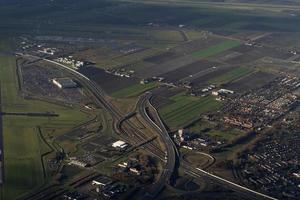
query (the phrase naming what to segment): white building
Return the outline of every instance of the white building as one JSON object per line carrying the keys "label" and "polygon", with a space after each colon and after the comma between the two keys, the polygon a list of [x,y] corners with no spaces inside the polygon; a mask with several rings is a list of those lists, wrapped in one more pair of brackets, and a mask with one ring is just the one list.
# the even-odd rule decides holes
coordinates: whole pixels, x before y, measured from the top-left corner
{"label": "white building", "polygon": [[52,80],[53,84],[62,89],[67,88],[74,88],[78,86],[76,82],[75,83],[72,79],[68,78],[55,78]]}
{"label": "white building", "polygon": [[127,147],[128,145],[123,141],[120,140],[115,142],[112,144],[112,147],[117,148],[123,149]]}
{"label": "white building", "polygon": [[187,130],[185,129],[179,129],[178,131],[178,135],[181,142],[185,141],[185,140],[187,136]]}
{"label": "white building", "polygon": [[100,177],[99,177],[95,179],[92,181],[92,185],[100,186],[104,187],[108,185],[112,184],[113,181],[109,178],[107,177],[102,176]]}
{"label": "white building", "polygon": [[129,171],[137,175],[140,175],[141,173],[138,169],[134,168],[130,168],[129,170],[131,170]]}
{"label": "white building", "polygon": [[124,163],[119,163],[118,166],[124,168],[125,168],[129,165],[128,164],[127,162],[122,162]]}
{"label": "white building", "polygon": [[212,95],[217,96],[219,95],[218,91],[212,91]]}
{"label": "white building", "polygon": [[70,160],[72,161],[68,164],[77,166],[82,167],[87,167],[87,163],[76,160]]}
{"label": "white building", "polygon": [[216,96],[224,94],[234,94],[234,91],[225,89],[221,89],[217,91],[212,91],[212,95]]}

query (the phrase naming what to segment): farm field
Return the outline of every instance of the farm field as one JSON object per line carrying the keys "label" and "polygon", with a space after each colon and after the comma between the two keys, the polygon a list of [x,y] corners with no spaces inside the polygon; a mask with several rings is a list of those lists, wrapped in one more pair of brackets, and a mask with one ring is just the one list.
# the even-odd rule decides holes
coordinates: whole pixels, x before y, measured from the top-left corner
{"label": "farm field", "polygon": [[221,141],[231,142],[238,138],[242,136],[244,136],[245,133],[243,131],[230,127],[222,127],[222,129],[218,129],[215,125],[210,123],[206,121],[201,121],[201,120],[189,127],[189,130],[195,133],[204,133],[216,139],[217,140],[223,140]]}
{"label": "farm field", "polygon": [[229,130],[225,130],[227,131],[219,130],[213,130],[208,133],[211,137],[214,137],[218,139],[222,139],[228,142],[230,142],[239,137],[244,135],[244,133],[236,129],[233,129]]}
{"label": "farm field", "polygon": [[[300,0],[294,0],[177,0],[92,0],[78,1],[64,0],[54,1],[32,0],[1,0],[0,5],[0,103],[2,112],[0,125],[3,130],[3,162],[5,183],[0,188],[0,200],[35,199],[41,193],[55,195],[56,190],[62,191],[60,196],[47,198],[61,199],[76,192],[89,195],[88,199],[104,199],[111,194],[113,199],[144,199],[149,191],[155,191],[154,199],[223,198],[234,199],[253,198],[250,193],[244,193],[242,188],[226,187],[215,179],[208,181],[192,172],[180,163],[184,159],[193,167],[198,166],[211,173],[266,195],[273,195],[273,189],[281,187],[278,180],[264,183],[248,181],[244,176],[261,179],[261,174],[254,170],[251,174],[241,170],[251,151],[257,151],[253,144],[282,129],[284,133],[297,130],[298,110],[299,89],[300,49]],[[168,144],[144,116],[137,113],[141,108],[137,101],[138,95],[144,95],[151,91],[151,102],[169,131],[177,137],[171,138],[182,155],[170,155]],[[67,71],[48,63],[43,57],[73,67],[92,81],[95,91],[90,91],[87,85]],[[53,78],[71,78],[78,85],[71,88],[54,86]],[[113,181],[112,187],[91,186],[91,180],[104,175]],[[126,142],[127,148],[115,148],[112,144],[119,140]],[[214,94],[221,89],[232,90],[234,94]],[[283,186],[287,186],[295,178],[284,177]],[[209,153],[215,159],[200,156],[199,152]],[[1,40],[2,36],[8,37],[11,47]],[[140,85],[142,79],[149,80],[161,80]],[[279,191],[287,197],[295,192]],[[104,97],[94,97],[97,89]],[[36,115],[31,113],[55,114],[50,116]],[[163,161],[163,155],[168,170],[164,172]],[[176,134],[178,129],[185,129],[183,134]],[[153,112],[147,109],[150,119]],[[141,172],[133,173],[132,167]],[[120,164],[127,162],[124,168]]]}
{"label": "farm field", "polygon": [[227,73],[235,68],[234,67],[222,66],[221,67],[217,67],[216,69],[208,71],[208,73],[202,74],[201,74],[198,76],[193,77],[192,81],[193,85],[207,85],[209,81],[216,78],[217,77],[221,76],[226,73]]}
{"label": "farm field", "polygon": [[202,32],[202,37],[196,39],[182,44],[175,47],[172,50],[178,53],[183,54],[191,54],[198,51],[204,50],[210,47],[221,43],[227,40],[223,38],[215,35],[200,31],[201,34]]}
{"label": "farm field", "polygon": [[3,120],[4,126],[3,130],[5,159],[4,161],[5,181],[2,196],[6,199],[12,199],[29,191],[33,190],[46,182],[41,161],[41,155],[46,152],[42,152],[42,146],[45,145],[39,138],[37,130],[26,125],[22,126],[15,121],[12,117],[6,118]]}
{"label": "farm field", "polygon": [[174,96],[170,97],[171,102],[166,105],[162,106],[164,107],[159,108],[159,112],[162,118],[170,128],[177,128],[181,127],[194,120],[201,114],[218,109],[221,105],[221,103],[217,101],[212,97],[210,96],[201,98],[197,98],[184,95],[184,94],[181,93]]}
{"label": "farm field", "polygon": [[180,68],[186,65],[189,65],[201,59],[194,57],[190,55],[185,55],[187,56],[176,57],[176,58],[160,64],[147,66],[137,70],[136,73],[136,75],[143,78],[147,78],[155,76],[161,76],[161,75],[172,71]]}
{"label": "farm field", "polygon": [[257,42],[265,43],[266,44],[281,47],[287,47],[291,46],[300,47],[300,41],[298,37],[298,33],[273,33],[271,34],[270,34],[257,40]]}
{"label": "farm field", "polygon": [[157,86],[157,83],[153,82],[146,84],[142,84],[138,83],[134,85],[128,87],[115,92],[111,94],[112,97],[117,98],[127,98],[137,96],[142,93],[153,88]]}
{"label": "farm field", "polygon": [[[127,38],[141,38],[145,41],[145,35],[141,34],[139,29],[134,32],[118,31],[121,27],[140,25],[145,25],[150,22],[160,22],[160,24],[177,25],[177,27],[179,22],[188,26],[198,27],[200,26],[204,29],[222,29],[223,33],[227,31],[234,32],[239,32],[240,30],[263,31],[277,31],[294,32],[299,31],[299,16],[292,16],[285,14],[284,10],[291,8],[299,10],[299,6],[288,6],[284,7],[283,5],[271,7],[270,4],[263,6],[263,10],[259,12],[255,12],[248,8],[262,8],[262,4],[237,4],[234,8],[232,3],[220,6],[215,3],[200,3],[192,1],[177,4],[182,6],[176,6],[177,3],[168,1],[155,1],[127,0],[135,3],[126,3],[124,0],[120,1],[102,1],[88,0],[84,2],[77,2],[72,5],[74,12],[70,13],[68,9],[64,9],[64,4],[56,10],[51,12],[46,2],[28,10],[25,4],[20,6],[18,11],[10,6],[4,6],[0,9],[2,18],[1,23],[2,27],[1,30],[2,34],[13,33],[17,31],[21,34],[29,34],[36,28],[37,22],[41,18],[46,21],[51,19],[57,23],[51,24],[41,24],[39,33],[43,35],[51,34],[56,35],[67,35],[71,33],[89,37],[95,37],[109,38],[113,37],[122,39]],[[106,26],[111,24],[121,26],[116,30],[104,31]],[[158,37],[165,38],[166,33],[154,33],[152,38]],[[171,33],[174,41],[178,41],[178,34]],[[10,15],[13,11],[18,12],[18,15]],[[20,18],[25,19],[20,22]]]}
{"label": "farm field", "polygon": [[249,74],[254,71],[252,69],[243,67],[238,67],[240,68],[236,68],[217,77],[208,81],[208,83],[213,84],[220,85],[226,83],[231,82],[238,79],[243,77]]}
{"label": "farm field", "polygon": [[129,78],[117,76],[110,74],[106,73],[103,69],[101,69],[94,67],[87,67],[79,70],[79,72],[80,72],[94,81],[98,84],[109,94],[111,94],[118,91],[136,84],[139,82],[138,79],[134,78]]}
{"label": "farm field", "polygon": [[108,57],[104,59],[99,59],[102,60],[97,62],[97,66],[101,68],[116,68],[122,66],[129,66],[139,62],[142,61],[142,60],[160,53],[161,50],[157,49],[145,49],[134,53],[121,54],[120,52],[117,56],[112,57]]}
{"label": "farm field", "polygon": [[258,88],[266,84],[278,76],[275,75],[270,73],[258,71],[259,72],[255,72],[245,77],[238,80],[225,85],[225,88],[238,92],[242,92],[253,89]]}
{"label": "farm field", "polygon": [[164,52],[157,55],[154,55],[144,59],[145,62],[151,62],[149,63],[159,64],[165,62],[166,62],[175,58],[179,55],[174,52]]}
{"label": "farm field", "polygon": [[3,199],[13,199],[30,191],[38,187],[47,182],[46,172],[42,167],[41,156],[47,149],[42,141],[36,128],[38,126],[45,127],[43,126],[52,127],[55,129],[69,129],[90,119],[91,117],[75,108],[65,107],[35,100],[25,100],[18,95],[18,90],[17,77],[15,67],[16,62],[14,57],[5,55],[0,55],[0,76],[2,99],[2,107],[4,112],[53,112],[59,115],[58,117],[40,117],[18,116],[3,116],[3,126],[4,160],[5,183],[1,192]]}
{"label": "farm field", "polygon": [[199,60],[201,61],[196,61],[190,64],[184,66],[172,71],[166,73],[161,75],[162,77],[166,78],[167,81],[172,82],[176,82],[190,76],[194,76],[194,75],[199,73],[204,72],[215,66],[218,66],[219,64],[220,63],[204,60]]}
{"label": "farm field", "polygon": [[218,44],[211,46],[206,49],[198,51],[192,53],[193,56],[198,57],[205,58],[210,57],[223,52],[232,48],[239,46],[241,43],[238,41],[232,40],[228,40],[223,42],[222,42]]}

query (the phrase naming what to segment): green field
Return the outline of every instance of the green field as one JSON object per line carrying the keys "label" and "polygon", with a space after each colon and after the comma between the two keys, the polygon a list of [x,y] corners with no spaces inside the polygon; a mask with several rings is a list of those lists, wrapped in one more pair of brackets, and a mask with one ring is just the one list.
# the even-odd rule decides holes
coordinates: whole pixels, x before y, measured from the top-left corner
{"label": "green field", "polygon": [[221,103],[217,101],[212,97],[211,96],[200,98],[193,97],[184,95],[185,94],[179,94],[169,98],[172,102],[163,107],[159,109],[159,112],[164,121],[166,122],[169,127],[174,128],[178,128],[185,125],[200,116],[200,114],[218,109],[221,105]]}
{"label": "green field", "polygon": [[215,137],[221,139],[223,139],[230,142],[231,141],[232,141],[238,137],[244,136],[244,133],[243,132],[236,129],[233,129],[229,130],[225,130],[227,131],[219,130],[212,130],[208,133],[211,137]]}
{"label": "green field", "polygon": [[205,58],[210,57],[223,52],[232,48],[239,46],[241,43],[238,41],[232,40],[229,40],[225,41],[207,48],[206,49],[194,52],[193,53],[192,55],[198,57]]}
{"label": "green field", "polygon": [[5,199],[11,199],[21,194],[31,190],[44,183],[43,170],[41,160],[41,154],[45,153],[41,149],[40,145],[46,145],[41,143],[39,139],[37,131],[32,128],[24,126],[24,127],[17,126],[15,127],[10,125],[15,124],[13,118],[5,118],[4,123],[3,135],[4,139],[4,162],[5,176],[4,195]]}
{"label": "green field", "polygon": [[157,86],[157,83],[153,82],[146,84],[139,84],[139,83],[128,87],[115,92],[111,94],[112,97],[117,98],[127,98],[137,96],[142,93],[153,88]]}
{"label": "green field", "polygon": [[253,72],[253,69],[242,67],[238,67],[240,68],[236,68],[226,73],[208,81],[209,84],[216,84],[218,85],[234,81],[247,75]]}
{"label": "green field", "polygon": [[32,100],[25,100],[18,95],[18,91],[17,78],[15,65],[16,61],[14,56],[0,55],[0,77],[2,100],[2,109],[7,112],[43,112],[48,111],[58,113],[59,117],[50,118],[42,117],[10,116],[3,116],[3,130],[5,182],[1,194],[2,199],[13,199],[40,186],[46,182],[48,177],[44,177],[44,174],[41,161],[41,155],[47,151],[46,145],[41,140],[36,128],[38,126],[44,127],[44,126],[61,129],[69,129],[90,119],[91,117],[75,108],[64,107],[44,102]]}
{"label": "green field", "polygon": [[207,121],[200,121],[196,123],[193,126],[189,127],[189,130],[195,133],[203,132],[214,138],[215,138],[218,140],[224,140],[228,142],[232,141],[239,137],[243,136],[246,134],[242,131],[231,127],[224,127],[221,129],[216,127],[215,124],[210,123]]}

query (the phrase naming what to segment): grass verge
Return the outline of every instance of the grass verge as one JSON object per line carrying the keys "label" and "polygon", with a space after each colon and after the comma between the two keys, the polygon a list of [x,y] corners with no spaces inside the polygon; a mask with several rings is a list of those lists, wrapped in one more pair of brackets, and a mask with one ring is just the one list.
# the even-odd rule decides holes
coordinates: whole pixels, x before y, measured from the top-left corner
{"label": "grass verge", "polygon": [[43,147],[47,145],[41,140],[36,128],[37,126],[46,127],[50,127],[54,129],[67,128],[71,129],[73,127],[90,119],[88,115],[75,108],[66,107],[57,105],[35,100],[26,100],[18,95],[19,91],[16,70],[16,60],[14,56],[2,55],[0,53],[0,71],[1,93],[1,104],[3,111],[10,112],[53,112],[58,114],[58,117],[40,117],[18,116],[3,116],[3,136],[4,172],[4,186],[2,186],[1,195],[1,199],[15,199],[33,190],[46,183],[41,158],[47,149]]}

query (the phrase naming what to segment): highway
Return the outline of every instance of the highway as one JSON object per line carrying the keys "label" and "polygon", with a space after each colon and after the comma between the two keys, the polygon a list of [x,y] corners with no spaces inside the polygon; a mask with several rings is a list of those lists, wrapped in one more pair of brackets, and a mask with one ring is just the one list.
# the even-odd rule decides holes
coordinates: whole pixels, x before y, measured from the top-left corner
{"label": "highway", "polygon": [[187,173],[195,178],[206,178],[211,181],[215,184],[225,187],[234,191],[249,199],[266,200],[278,200],[278,199],[250,189],[230,181],[213,174],[199,168],[195,168],[191,167],[185,163],[183,163],[182,166],[185,169],[186,173]]}
{"label": "highway", "polygon": [[255,191],[247,188],[245,187],[232,182],[220,177],[205,171],[199,168],[197,168],[195,169],[202,173],[210,177],[215,179],[216,180],[220,181],[220,182],[236,188],[238,188],[247,193],[251,193],[251,195],[256,195],[260,197],[262,197],[268,199],[276,200],[276,198],[271,197]]}
{"label": "highway", "polygon": [[[118,111],[116,109],[109,101],[107,101],[105,92],[93,81],[87,77],[77,71],[57,62],[44,58],[43,60],[54,64],[59,66],[63,68],[71,73],[80,80],[81,84],[83,84],[93,94],[100,105],[105,108],[107,112],[111,114],[114,122],[114,127],[113,125],[114,130],[118,133],[123,137],[127,135],[128,139],[126,140],[130,143],[134,143],[138,144],[142,142],[146,139],[144,134],[138,129],[134,126],[135,125],[128,120],[128,115],[124,116]],[[164,159],[164,153],[156,146],[152,143],[148,143],[143,146],[150,151],[150,153],[162,160]]]}
{"label": "highway", "polygon": [[[156,124],[149,116],[146,109],[147,105],[157,113],[156,109],[150,104],[151,93],[147,93],[139,99],[137,107],[141,115],[158,134],[164,142],[166,147],[166,154],[152,143],[148,143],[144,146],[146,150],[159,158],[163,160],[166,155],[166,161],[165,168],[162,173],[160,179],[153,186],[150,191],[145,193],[143,199],[154,199],[164,187],[166,183],[170,183],[176,164],[176,160],[178,159],[178,151],[173,141],[170,137],[163,123],[159,117],[159,125]],[[79,79],[83,85],[93,93],[97,100],[112,116],[115,121],[114,127],[119,133],[128,134],[130,140],[138,143],[145,140],[143,133],[135,128],[134,125],[125,118],[106,100],[104,92],[99,87],[99,86],[87,77],[80,73],[68,67],[54,61],[44,58],[43,60],[59,66],[70,72]],[[213,174],[198,168],[191,167],[188,163],[181,161],[180,165],[187,173],[196,178],[204,177],[212,181],[217,184],[228,188],[239,193],[243,196],[247,197],[250,199],[262,199],[275,200],[277,199],[269,196],[252,190],[217,176]],[[25,55],[39,59],[42,59],[35,56]]]}
{"label": "highway", "polygon": [[[39,60],[43,60],[51,63],[61,67],[69,72],[77,78],[81,83],[83,85],[95,96],[97,103],[101,105],[105,110],[109,112],[112,116],[114,123],[113,127],[118,134],[122,137],[128,136],[127,141],[132,144],[133,143],[139,144],[145,141],[146,137],[141,131],[134,127],[134,124],[127,120],[128,116],[124,116],[115,109],[111,103],[106,100],[104,91],[101,90],[98,85],[87,77],[80,73],[64,65],[54,61],[48,59],[30,55],[25,55],[19,54],[19,55],[33,58]],[[164,187],[167,182],[169,182],[171,176],[174,168],[170,163],[169,166],[163,171],[162,176],[160,176],[158,181],[152,187],[150,192],[145,192],[143,199],[151,199],[155,198]],[[146,143],[143,147],[150,153],[155,156],[159,158],[160,160],[165,161],[165,153],[158,147],[152,143]],[[170,155],[174,154],[173,151]],[[175,156],[171,156],[171,158]]]}
{"label": "highway", "polygon": [[158,133],[165,145],[166,151],[166,163],[164,167],[164,169],[158,182],[150,191],[146,193],[144,198],[142,199],[151,199],[155,198],[164,187],[166,183],[170,183],[174,171],[176,166],[176,162],[178,159],[178,155],[177,148],[170,137],[167,130],[164,128],[162,129],[157,125],[155,123],[149,116],[146,109],[148,103],[149,104],[150,104],[149,100],[152,96],[151,93],[147,93],[147,94],[141,97],[138,102],[137,107],[139,111],[139,112],[145,121]]}
{"label": "highway", "polygon": [[[170,176],[172,167],[175,168],[174,164],[177,158],[178,154],[176,146],[173,141],[170,137],[165,127],[158,114],[156,109],[151,104],[150,100],[152,96],[151,93],[147,93],[143,98],[142,96],[138,105],[139,111],[142,115],[147,121],[147,122],[153,126],[163,139],[164,142],[167,149],[168,158],[166,168],[169,173],[164,176]],[[180,165],[187,173],[196,178],[204,177],[209,179],[217,184],[228,188],[239,193],[244,196],[250,199],[263,199],[276,200],[276,198],[260,193],[222,178],[201,169],[192,167],[186,161],[181,161]],[[159,125],[155,124],[148,115],[146,109],[146,103],[154,110],[157,115],[156,117],[159,119]],[[211,157],[209,154],[205,155]],[[173,156],[172,159],[168,157]]]}

